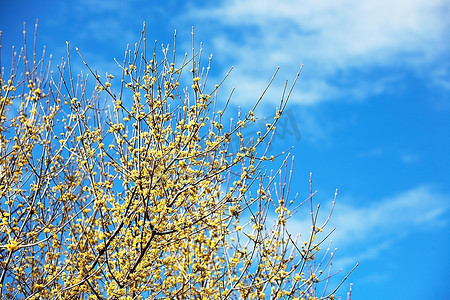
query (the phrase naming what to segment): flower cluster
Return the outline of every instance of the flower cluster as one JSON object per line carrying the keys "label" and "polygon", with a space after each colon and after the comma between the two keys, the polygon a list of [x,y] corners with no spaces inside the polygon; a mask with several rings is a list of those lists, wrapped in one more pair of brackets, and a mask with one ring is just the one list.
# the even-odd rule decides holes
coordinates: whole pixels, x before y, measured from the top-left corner
{"label": "flower cluster", "polygon": [[[224,119],[225,108],[219,110],[216,98],[221,83],[210,89],[206,84],[209,68],[201,69],[200,55],[194,55],[177,65],[174,56],[170,59],[168,48],[163,48],[161,60],[156,52],[147,58],[143,37],[134,51],[128,51],[120,68],[121,76],[109,74],[103,79],[85,63],[94,76],[95,86],[83,75],[72,77],[70,59],[53,74],[44,60],[29,62],[24,51],[13,57],[13,65],[9,78],[0,77],[0,266],[0,292],[2,299],[149,299],[263,299],[268,298],[317,299],[316,288],[324,269],[328,264],[314,264],[321,242],[315,238],[323,229],[314,218],[310,236],[299,241],[287,231],[287,222],[293,209],[302,204],[289,195],[288,161],[287,156],[274,176],[266,174],[266,165],[278,157],[268,154],[262,142],[271,138],[288,99],[282,99],[273,120],[255,137],[245,136],[244,126],[256,121],[255,107],[246,114],[239,113],[236,123]],[[180,88],[187,72],[190,77],[187,89]],[[237,140],[238,149],[229,149],[231,140]],[[333,291],[323,297],[334,298]]]}

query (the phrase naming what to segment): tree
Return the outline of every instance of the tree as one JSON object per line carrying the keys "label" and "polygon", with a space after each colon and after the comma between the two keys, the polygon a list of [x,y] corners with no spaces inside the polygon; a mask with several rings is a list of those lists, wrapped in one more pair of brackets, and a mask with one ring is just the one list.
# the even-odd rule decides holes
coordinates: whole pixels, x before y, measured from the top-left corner
{"label": "tree", "polygon": [[[144,26],[140,40],[133,50],[127,49],[123,63],[119,65],[121,77],[118,82],[111,73],[102,78],[81,58],[94,78],[95,84],[88,83],[88,75],[72,76],[70,50],[67,42],[67,60],[53,70],[44,53],[38,61],[35,48],[30,62],[25,34],[23,49],[14,53],[9,74],[2,69],[0,80],[0,183],[1,219],[0,230],[1,294],[3,299],[261,299],[267,298],[304,299],[333,299],[337,289],[325,290],[331,275],[323,275],[323,271],[331,267],[331,259],[318,261],[317,254],[324,239],[317,238],[327,223],[317,224],[317,210],[313,205],[314,191],[303,202],[290,194],[292,167],[288,154],[275,172],[267,172],[267,164],[274,160],[263,141],[269,141],[285,108],[295,82],[283,95],[273,118],[264,131],[252,136],[245,136],[245,127],[256,121],[255,110],[264,95],[264,91],[252,110],[238,114],[236,122],[226,120],[224,114],[228,101],[221,110],[217,98],[221,82],[211,88],[206,84],[211,60],[206,68],[201,68],[201,50],[188,55],[177,66],[175,51],[163,46],[161,59],[156,49],[148,56]],[[294,236],[287,231],[286,222],[297,208],[306,203],[311,203],[311,229],[309,237]],[[190,87],[180,88],[186,69],[190,69]],[[231,150],[230,143],[236,140],[239,147]],[[317,288],[326,285],[322,292]]]}

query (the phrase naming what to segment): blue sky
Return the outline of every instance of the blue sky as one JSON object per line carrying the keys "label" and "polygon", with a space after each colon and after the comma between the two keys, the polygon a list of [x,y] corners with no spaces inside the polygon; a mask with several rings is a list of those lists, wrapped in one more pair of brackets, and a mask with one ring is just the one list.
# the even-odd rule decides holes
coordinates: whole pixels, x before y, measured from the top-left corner
{"label": "blue sky", "polygon": [[[113,58],[122,59],[126,44],[137,42],[144,20],[148,39],[172,45],[173,31],[177,29],[177,48],[181,52],[190,51],[191,27],[195,27],[196,42],[203,42],[204,55],[213,54],[212,81],[219,81],[233,64],[234,70],[225,84],[223,98],[235,86],[232,104],[250,108],[278,65],[282,69],[264,101],[260,116],[270,115],[269,108],[277,105],[285,78],[293,79],[300,64],[304,64],[300,79],[294,91],[281,131],[274,144],[274,153],[294,145],[291,152],[295,157],[294,191],[307,196],[309,172],[313,172],[314,185],[325,212],[338,188],[339,196],[331,223],[338,228],[332,236],[334,246],[339,248],[334,261],[336,269],[350,270],[355,262],[361,263],[342,288],[341,295],[345,295],[349,283],[354,282],[352,299],[450,299],[450,289],[448,280],[450,237],[450,42],[450,5],[447,0],[351,1],[347,0],[299,1],[290,0],[206,1],[105,1],[91,0],[69,1],[1,1],[0,8],[0,29],[2,33],[2,65],[9,61],[12,45],[22,46],[22,23],[26,21],[29,36],[33,33],[35,20],[39,18],[38,47],[46,46],[56,62],[65,54],[66,40],[80,49],[87,61],[101,72],[117,70]],[[302,215],[290,223],[293,231],[302,231]],[[84,69],[80,61],[75,61],[74,69]]]}

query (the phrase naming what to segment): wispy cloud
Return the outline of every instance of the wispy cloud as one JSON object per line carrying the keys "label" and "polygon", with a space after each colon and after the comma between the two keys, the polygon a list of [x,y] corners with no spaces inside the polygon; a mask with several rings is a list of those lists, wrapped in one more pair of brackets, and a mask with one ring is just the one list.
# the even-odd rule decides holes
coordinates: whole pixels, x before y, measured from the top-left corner
{"label": "wispy cloud", "polygon": [[[423,185],[377,201],[372,201],[367,205],[360,203],[349,204],[350,199],[339,200],[327,228],[337,228],[331,237],[334,247],[353,250],[348,252],[339,252],[342,254],[351,253],[351,257],[337,256],[336,264],[345,268],[357,261],[361,262],[370,259],[376,259],[382,253],[388,249],[400,238],[404,238],[417,232],[431,230],[448,225],[446,217],[450,207],[450,196],[442,193],[428,185]],[[309,229],[310,222],[291,220],[290,228],[299,232]],[[322,210],[326,211],[327,204]]]}
{"label": "wispy cloud", "polygon": [[359,152],[357,155],[361,157],[376,157],[380,156],[384,154],[385,150],[383,147],[375,147],[377,148],[373,148],[366,151]]}
{"label": "wispy cloud", "polygon": [[400,157],[401,161],[406,164],[411,164],[419,162],[419,158],[418,155],[413,154],[409,153],[404,153],[400,155]]}
{"label": "wispy cloud", "polygon": [[[435,67],[437,61],[450,50],[446,38],[450,30],[450,22],[447,17],[450,10],[450,6],[445,0],[381,1],[352,1],[348,0],[317,2],[286,0],[277,1],[269,0],[260,0],[238,1],[222,1],[216,8],[193,9],[187,15],[209,23],[214,47],[226,62],[238,65],[240,74],[239,79],[245,78],[245,82],[251,82],[254,88],[254,78],[280,65],[293,73],[293,67],[305,62],[306,81],[302,88],[302,94],[296,98],[298,102],[309,104],[344,96],[359,98],[380,92],[389,87],[393,75],[381,71],[367,79],[355,78],[354,73],[348,74],[349,70],[356,71],[365,76],[364,72],[373,67],[407,67],[409,71],[419,75],[429,65],[437,75],[448,69],[448,65]],[[219,25],[229,30],[218,30]]]}
{"label": "wispy cloud", "polygon": [[429,186],[420,186],[416,188],[378,201],[371,202],[371,205],[365,206],[360,203],[356,205],[342,204],[337,208],[334,217],[334,221],[340,229],[334,238],[341,243],[353,243],[353,240],[358,240],[365,239],[369,236],[374,237],[388,233],[393,236],[403,235],[407,235],[416,230],[418,225],[424,229],[431,229],[435,226],[441,226],[445,224],[445,220],[442,219],[443,214],[448,208],[448,196],[441,194]]}

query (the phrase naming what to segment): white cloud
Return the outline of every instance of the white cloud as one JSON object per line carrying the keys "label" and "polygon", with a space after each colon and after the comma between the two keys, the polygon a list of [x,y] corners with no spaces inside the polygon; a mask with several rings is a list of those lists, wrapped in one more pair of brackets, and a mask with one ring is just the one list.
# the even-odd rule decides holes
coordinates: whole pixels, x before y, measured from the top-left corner
{"label": "white cloud", "polygon": [[419,157],[417,155],[408,153],[404,153],[400,155],[400,157],[401,161],[406,164],[410,164],[417,163],[419,161]]}
{"label": "white cloud", "polygon": [[392,237],[400,234],[407,235],[418,229],[418,226],[423,229],[428,229],[445,224],[442,216],[449,206],[449,197],[434,190],[429,186],[420,186],[416,188],[382,200],[368,206],[353,206],[344,204],[337,208],[334,217],[334,221],[339,229],[335,239],[341,243],[352,243],[361,239],[365,239],[369,236],[375,238],[379,235],[384,235],[388,233]]}
{"label": "white cloud", "polygon": [[[335,264],[340,268],[347,268],[357,261],[361,262],[368,259],[377,259],[382,252],[391,248],[395,241],[421,231],[434,230],[440,227],[448,225],[445,215],[450,207],[450,196],[440,192],[427,185],[423,185],[407,191],[365,205],[361,203],[349,204],[338,198],[335,210],[328,225],[328,229],[337,228],[331,237],[334,247],[349,249],[350,255],[344,251],[339,251]],[[289,228],[295,232],[302,232],[310,228],[310,221],[290,220]],[[323,204],[322,213],[326,214],[328,206]]]}
{"label": "white cloud", "polygon": [[360,152],[357,155],[361,157],[378,157],[384,154],[385,153],[385,149],[382,147],[377,147],[366,151]]}
{"label": "white cloud", "polygon": [[[302,95],[295,97],[299,103],[310,104],[341,96],[364,97],[373,93],[383,92],[391,80],[392,74],[378,74],[377,78],[371,78],[370,82],[361,82],[359,78],[351,78],[347,71],[354,69],[362,72],[373,66],[406,66],[417,73],[422,72],[426,65],[436,63],[449,49],[446,39],[450,30],[450,22],[447,17],[450,7],[445,0],[379,1],[353,1],[347,0],[314,2],[287,0],[257,0],[239,1],[224,1],[215,8],[192,9],[188,15],[209,23],[214,48],[218,55],[225,62],[237,65],[241,77],[246,77],[244,82],[252,82],[252,78],[259,77],[280,65],[293,75],[297,66],[301,63],[306,64],[305,71],[310,73],[303,75]],[[338,82],[344,78],[346,83]]]}

